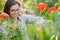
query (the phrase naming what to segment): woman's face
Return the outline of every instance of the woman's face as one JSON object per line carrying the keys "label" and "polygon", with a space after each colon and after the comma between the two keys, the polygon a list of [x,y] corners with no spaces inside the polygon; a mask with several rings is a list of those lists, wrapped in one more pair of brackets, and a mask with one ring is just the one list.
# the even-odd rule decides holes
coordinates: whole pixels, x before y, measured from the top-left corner
{"label": "woman's face", "polygon": [[16,4],[12,6],[11,5],[9,13],[10,17],[15,18],[17,18],[19,16],[20,10],[20,6],[17,4]]}

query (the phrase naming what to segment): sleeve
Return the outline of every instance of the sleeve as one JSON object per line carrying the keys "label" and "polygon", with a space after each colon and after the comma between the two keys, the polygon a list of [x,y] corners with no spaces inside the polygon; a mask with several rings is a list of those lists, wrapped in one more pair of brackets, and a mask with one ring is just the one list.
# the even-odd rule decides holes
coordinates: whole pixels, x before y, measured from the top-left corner
{"label": "sleeve", "polygon": [[23,14],[24,18],[23,18],[27,23],[27,21],[30,22],[35,21],[35,17],[36,16],[32,15]]}
{"label": "sleeve", "polygon": [[27,32],[26,21],[26,19],[27,21],[26,16],[22,16],[24,15],[20,16],[19,16],[21,28],[21,32],[23,39],[24,40],[29,40],[29,38]]}
{"label": "sleeve", "polygon": [[26,20],[26,21],[31,22],[33,21],[37,27],[37,25],[38,25],[42,27],[45,26],[45,19],[43,17],[32,15],[26,15],[28,14],[24,15]]}
{"label": "sleeve", "polygon": [[8,21],[6,21],[3,23],[3,27],[6,28],[8,24]]}
{"label": "sleeve", "polygon": [[22,31],[24,31],[22,30],[26,31],[26,19],[27,21],[26,16],[22,15],[20,15],[19,18]]}
{"label": "sleeve", "polygon": [[35,24],[36,25],[45,26],[45,19],[43,17],[31,15],[24,14],[20,17],[26,24],[27,20],[28,22],[32,22],[32,20]]}
{"label": "sleeve", "polygon": [[7,27],[8,22],[6,21],[1,25],[0,26],[0,32],[1,32],[5,35],[7,35],[6,27]]}
{"label": "sleeve", "polygon": [[44,27],[45,25],[45,19],[42,17],[37,16],[36,18],[35,16],[35,25],[39,25],[40,27]]}

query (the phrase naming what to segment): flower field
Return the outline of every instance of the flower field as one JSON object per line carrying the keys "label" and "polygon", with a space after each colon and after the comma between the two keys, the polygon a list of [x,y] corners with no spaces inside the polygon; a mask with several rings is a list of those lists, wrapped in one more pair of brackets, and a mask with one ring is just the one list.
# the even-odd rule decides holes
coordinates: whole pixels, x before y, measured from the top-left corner
{"label": "flower field", "polygon": [[[27,33],[29,40],[60,40],[60,0],[57,1],[57,0],[53,0],[53,1],[52,0],[50,1],[49,0],[43,0],[43,1],[42,0],[21,0],[22,4],[24,4],[24,5],[22,5],[20,13],[21,12],[21,14],[23,14],[26,13],[27,15],[34,15],[34,16],[38,16],[44,18],[45,22],[42,24],[41,25],[35,25],[35,22],[34,22],[33,21],[29,23],[29,22],[26,22]],[[23,37],[22,36],[25,36],[21,34],[21,28],[20,28],[21,26],[17,28],[16,30],[12,29],[13,24],[11,23],[9,25],[8,23],[5,23],[5,21],[9,20],[11,22],[11,20],[9,19],[9,15],[5,13],[2,12],[2,8],[4,7],[4,4],[6,1],[0,1],[0,2],[3,2],[0,4],[2,6],[0,8],[1,13],[0,13],[0,40],[23,40]],[[8,24],[8,25],[6,26],[6,28],[4,28],[5,25],[3,25],[4,23],[6,24]],[[41,25],[44,25],[44,26],[41,27]],[[6,31],[8,35],[6,35]],[[29,12],[27,13],[27,12]],[[1,22],[3,22],[1,23]],[[3,5],[2,5],[3,4]],[[30,19],[31,20],[31,19]],[[24,25],[24,24],[23,25]],[[44,24],[45,24],[45,25]],[[3,26],[2,26],[3,25]],[[3,31],[4,30],[4,31]]]}

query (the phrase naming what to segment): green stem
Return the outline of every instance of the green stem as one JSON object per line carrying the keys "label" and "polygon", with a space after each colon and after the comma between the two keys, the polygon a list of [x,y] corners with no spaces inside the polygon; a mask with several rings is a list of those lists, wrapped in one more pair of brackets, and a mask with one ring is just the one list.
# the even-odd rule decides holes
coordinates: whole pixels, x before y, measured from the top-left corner
{"label": "green stem", "polygon": [[44,11],[40,11],[40,16],[42,16],[42,12]]}

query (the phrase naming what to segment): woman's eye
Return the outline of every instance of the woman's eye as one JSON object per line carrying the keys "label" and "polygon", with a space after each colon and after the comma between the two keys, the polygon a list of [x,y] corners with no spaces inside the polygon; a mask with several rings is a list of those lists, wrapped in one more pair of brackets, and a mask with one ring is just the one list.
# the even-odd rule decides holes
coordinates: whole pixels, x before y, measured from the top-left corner
{"label": "woman's eye", "polygon": [[19,9],[15,10],[18,11],[19,11]]}
{"label": "woman's eye", "polygon": [[17,10],[11,10],[11,12],[19,11],[19,9],[15,9]]}
{"label": "woman's eye", "polygon": [[11,10],[11,12],[14,12],[16,10]]}

